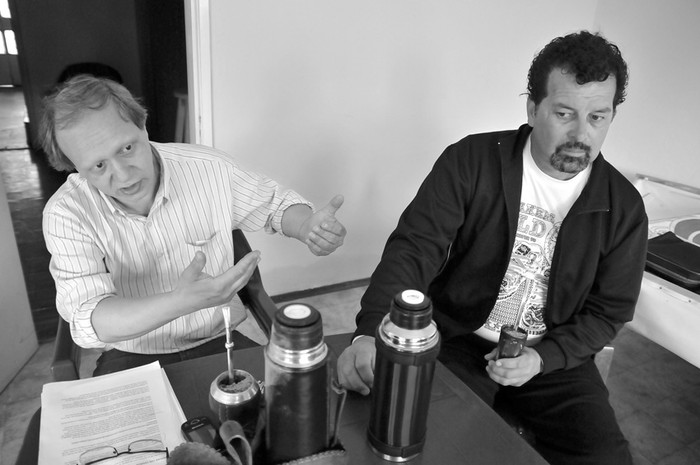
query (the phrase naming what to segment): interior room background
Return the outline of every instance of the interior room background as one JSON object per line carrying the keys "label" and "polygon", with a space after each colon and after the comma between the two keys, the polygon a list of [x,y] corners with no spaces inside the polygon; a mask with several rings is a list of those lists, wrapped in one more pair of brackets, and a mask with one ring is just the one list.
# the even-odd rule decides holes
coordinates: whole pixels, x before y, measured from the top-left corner
{"label": "interior room background", "polygon": [[700,187],[699,147],[696,135],[700,129],[700,87],[697,83],[700,70],[700,27],[700,2],[692,0],[651,1],[625,0],[578,1],[538,0],[534,2],[466,0],[417,1],[413,0],[250,1],[211,1],[213,145],[238,157],[242,163],[294,187],[321,206],[335,193],[344,193],[347,201],[338,214],[349,230],[345,246],[329,258],[313,258],[298,244],[255,234],[250,241],[263,251],[262,271],[272,294],[369,277],[397,220],[444,147],[471,133],[512,128],[526,122],[526,77],[533,55],[555,36],[584,28],[602,33],[620,47],[631,69],[627,101],[620,106],[602,153],[626,174],[645,173]]}
{"label": "interior room background", "polygon": [[[700,188],[697,138],[699,117],[700,29],[700,2],[693,0],[605,0],[582,2],[570,0],[498,1],[470,0],[300,0],[296,1],[184,0],[185,11],[206,11],[211,52],[206,63],[212,80],[203,84],[212,99],[206,115],[211,122],[212,145],[235,156],[242,165],[265,173],[322,206],[337,192],[345,195],[346,203],[337,214],[349,231],[345,246],[329,257],[315,258],[299,243],[262,234],[249,235],[250,243],[264,252],[261,268],[269,294],[276,295],[368,278],[377,264],[386,240],[401,213],[444,148],[470,133],[513,128],[525,122],[527,69],[535,53],[554,37],[581,29],[599,31],[620,47],[631,69],[627,101],[621,105],[603,149],[606,158],[627,174],[645,173]],[[89,0],[14,0],[15,8],[30,12],[28,23],[20,25],[40,58],[31,61],[31,72],[24,76],[29,117],[37,121],[41,95],[53,84],[67,58],[48,33],[48,24],[59,24],[70,38],[74,57],[90,56],[110,62],[120,69],[126,85],[138,96],[146,95],[170,116],[170,120],[153,111],[153,136],[174,120],[173,87],[186,85],[187,66],[146,68],[163,56],[133,42],[136,29],[153,0],[104,0],[99,3],[105,14],[100,21],[82,13]],[[4,275],[22,276],[8,214],[3,215],[0,238],[3,242]],[[21,283],[5,279],[0,285],[0,302],[14,314],[29,311]],[[13,322],[3,325],[3,339],[31,340],[31,324],[19,332]],[[163,17],[160,30],[153,30],[151,48],[170,31]],[[141,47],[140,57],[126,51]],[[198,39],[188,28],[188,41]]]}

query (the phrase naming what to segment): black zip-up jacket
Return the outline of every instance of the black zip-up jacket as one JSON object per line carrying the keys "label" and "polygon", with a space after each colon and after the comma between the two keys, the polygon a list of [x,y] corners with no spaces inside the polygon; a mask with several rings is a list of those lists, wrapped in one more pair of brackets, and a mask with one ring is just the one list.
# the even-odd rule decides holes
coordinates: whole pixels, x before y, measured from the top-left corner
{"label": "black zip-up jacket", "polygon": [[[440,157],[399,220],[398,226],[388,239],[380,262],[362,299],[355,335],[374,335],[378,324],[386,313],[395,294],[406,289],[416,289],[428,294],[434,304],[434,318],[444,339],[473,332],[485,322],[495,303],[514,243],[519,214],[523,164],[522,152],[531,128],[524,124],[518,130],[471,135],[448,147]],[[610,342],[625,323],[632,319],[641,284],[646,256],[647,218],[641,197],[633,185],[601,156],[595,158],[589,180],[561,225],[554,251],[544,317],[548,332],[534,348],[544,361],[544,373],[578,366]]]}

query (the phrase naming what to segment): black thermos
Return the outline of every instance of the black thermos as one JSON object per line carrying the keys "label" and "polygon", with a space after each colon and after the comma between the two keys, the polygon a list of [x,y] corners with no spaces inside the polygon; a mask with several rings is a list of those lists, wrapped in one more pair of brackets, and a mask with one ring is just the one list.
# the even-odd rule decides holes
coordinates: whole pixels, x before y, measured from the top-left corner
{"label": "black thermos", "polygon": [[329,351],[323,339],[323,327],[320,313],[312,307],[304,304],[289,304],[276,312],[270,339],[265,351],[266,448],[266,463],[279,463],[313,455],[326,449],[332,436],[330,414],[330,382],[333,370],[329,361]]}
{"label": "black thermos", "polygon": [[440,336],[432,317],[432,306],[429,298],[417,290],[407,290],[395,295],[390,310],[376,330],[376,347],[375,372],[372,390],[372,406],[368,434],[368,440],[373,450],[385,460],[401,462],[409,460],[421,452],[426,438],[426,425],[436,358],[440,348]]}

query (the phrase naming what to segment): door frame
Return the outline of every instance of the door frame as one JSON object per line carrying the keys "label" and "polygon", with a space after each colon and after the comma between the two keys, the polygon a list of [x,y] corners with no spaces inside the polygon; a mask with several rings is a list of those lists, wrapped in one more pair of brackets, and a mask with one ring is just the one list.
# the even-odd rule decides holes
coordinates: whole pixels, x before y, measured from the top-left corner
{"label": "door frame", "polygon": [[185,0],[185,24],[187,51],[188,85],[188,113],[191,143],[213,146],[212,68],[211,63],[211,36],[210,13],[210,0]]}

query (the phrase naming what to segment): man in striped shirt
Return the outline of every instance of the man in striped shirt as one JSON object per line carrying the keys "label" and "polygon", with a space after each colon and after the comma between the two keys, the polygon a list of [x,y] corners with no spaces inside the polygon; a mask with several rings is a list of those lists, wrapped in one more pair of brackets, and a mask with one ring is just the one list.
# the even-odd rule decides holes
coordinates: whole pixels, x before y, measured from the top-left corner
{"label": "man in striped shirt", "polygon": [[[45,100],[45,112],[42,124],[42,145],[55,169],[73,172],[47,203],[43,217],[43,232],[51,257],[50,270],[57,286],[56,309],[70,325],[72,337],[80,347],[106,349],[97,362],[96,376],[158,360],[164,364],[223,350],[224,323],[220,305],[231,305],[233,325],[245,320],[245,311],[235,292],[244,286],[261,258],[258,250],[250,253],[234,266],[231,229],[274,232],[303,241],[314,255],[327,255],[342,245],[346,230],[334,215],[343,202],[342,196],[335,196],[324,208],[313,212],[311,204],[292,190],[284,190],[268,177],[241,169],[228,155],[211,148],[187,144],[160,144],[149,141],[145,125],[147,113],[126,88],[110,80],[83,75],[70,79]],[[233,341],[237,347],[251,346],[255,343],[236,331]]]}

